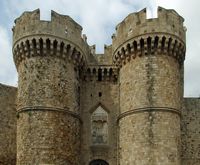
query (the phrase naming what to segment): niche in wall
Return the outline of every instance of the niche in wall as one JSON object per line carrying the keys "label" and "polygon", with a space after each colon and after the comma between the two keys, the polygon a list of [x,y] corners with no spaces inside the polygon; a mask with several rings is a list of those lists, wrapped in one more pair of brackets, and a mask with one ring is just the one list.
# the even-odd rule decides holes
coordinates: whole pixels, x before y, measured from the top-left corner
{"label": "niche in wall", "polygon": [[91,116],[91,129],[92,143],[93,145],[104,144],[108,144],[108,112],[105,110],[104,109],[100,104],[93,112]]}

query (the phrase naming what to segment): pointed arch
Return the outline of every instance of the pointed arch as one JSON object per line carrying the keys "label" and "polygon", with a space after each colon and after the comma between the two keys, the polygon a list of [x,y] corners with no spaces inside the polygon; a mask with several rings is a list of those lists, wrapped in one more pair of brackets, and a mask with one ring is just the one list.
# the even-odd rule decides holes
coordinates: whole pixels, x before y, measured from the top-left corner
{"label": "pointed arch", "polygon": [[107,145],[108,143],[108,114],[107,110],[103,108],[102,104],[98,104],[92,109],[91,114],[91,141],[92,145]]}
{"label": "pointed arch", "polygon": [[99,102],[93,106],[90,110],[89,112],[92,114],[100,105],[109,115],[110,112],[106,106],[100,102]]}

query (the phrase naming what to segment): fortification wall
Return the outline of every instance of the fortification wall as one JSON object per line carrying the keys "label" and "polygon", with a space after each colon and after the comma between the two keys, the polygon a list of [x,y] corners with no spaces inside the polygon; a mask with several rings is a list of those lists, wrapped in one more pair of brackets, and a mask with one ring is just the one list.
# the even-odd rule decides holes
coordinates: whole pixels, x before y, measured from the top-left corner
{"label": "fortification wall", "polygon": [[22,16],[17,19],[13,31],[14,32],[13,37],[13,52],[15,62],[19,76],[19,82],[17,102],[17,112],[19,117],[17,123],[17,164],[67,164],[76,165],[80,163],[80,129],[79,100],[78,102],[79,95],[78,91],[79,83],[78,76],[79,78],[78,68],[85,63],[87,52],[89,48],[86,42],[82,39],[81,32],[82,28],[77,23],[67,16],[60,15],[52,11],[51,16],[51,21],[43,21],[38,18],[40,18],[39,9],[32,12],[25,12]]}
{"label": "fortification wall", "polygon": [[29,162],[36,163],[47,163],[64,164],[69,162],[72,164],[79,161],[77,155],[80,142],[80,134],[79,119],[77,119],[79,112],[77,97],[77,89],[79,84],[76,75],[77,75],[72,64],[66,62],[61,59],[48,57],[45,58],[42,57],[32,58],[22,61],[18,69],[20,79],[19,80],[19,88],[17,106],[19,115],[17,127],[18,133],[17,139],[18,151],[18,164],[28,164]]}
{"label": "fortification wall", "polygon": [[98,62],[98,65],[112,65],[113,64],[112,57],[112,45],[109,46],[105,45],[104,46],[104,54],[98,55],[97,53],[96,58]]}
{"label": "fortification wall", "polygon": [[182,90],[179,85],[181,84],[180,77],[179,67],[176,61],[171,60],[170,57],[165,56],[164,58],[162,57],[154,57],[142,59],[143,58],[137,58],[131,62],[122,67],[120,71],[121,75],[120,76],[120,113],[119,121],[120,135],[119,139],[120,143],[120,149],[121,163],[126,162],[125,164],[129,164],[131,163],[140,165],[147,164],[156,165],[161,163],[167,165],[171,164],[175,165],[180,164],[180,125],[180,105]]}
{"label": "fortification wall", "polygon": [[[81,160],[82,164],[89,164],[90,161],[97,159],[101,159],[107,161],[111,165],[117,165],[117,126],[116,121],[117,123],[117,117],[119,113],[119,91],[118,76],[118,72],[111,66],[88,66],[92,72],[84,72],[85,78],[81,80],[80,93],[81,93],[80,98],[81,118],[83,122],[81,129],[82,136],[81,141]],[[100,81],[98,78],[98,70],[100,67],[102,70],[102,78]],[[96,117],[94,115],[99,107],[103,108],[103,112],[101,112],[98,117],[98,111]],[[97,69],[97,74],[93,74],[93,69]],[[108,70],[107,74],[103,74],[105,69]],[[111,76],[115,74],[117,76],[115,79]],[[114,73],[109,72],[110,69],[112,69]]]}
{"label": "fortification wall", "polygon": [[16,118],[17,120],[16,113],[16,107],[15,101],[17,92],[17,88],[0,84],[0,165],[15,165],[16,163]]}
{"label": "fortification wall", "polygon": [[97,46],[93,45],[91,46],[90,47],[90,54],[88,54],[87,59],[87,65],[92,65],[96,66],[101,65],[107,66],[105,65],[111,65],[113,64],[112,55],[112,45],[104,45],[104,53],[102,54],[96,54],[96,47]]}
{"label": "fortification wall", "polygon": [[126,165],[130,164],[141,165],[158,165],[162,163],[164,165],[180,165],[180,117],[183,94],[183,63],[185,56],[185,29],[183,25],[183,19],[175,11],[165,9],[158,7],[158,18],[146,20],[146,10],[131,14],[122,21],[116,28],[116,34],[113,38],[113,60],[116,65],[120,67],[120,76],[119,80],[120,86],[120,114],[118,119],[119,129],[119,151],[120,163]]}
{"label": "fortification wall", "polygon": [[183,107],[181,122],[181,133],[182,147],[181,152],[182,150],[181,158],[182,156],[182,161],[181,165],[199,165],[200,163],[200,135],[199,137],[200,129],[200,99],[198,98],[184,98],[184,102]]}

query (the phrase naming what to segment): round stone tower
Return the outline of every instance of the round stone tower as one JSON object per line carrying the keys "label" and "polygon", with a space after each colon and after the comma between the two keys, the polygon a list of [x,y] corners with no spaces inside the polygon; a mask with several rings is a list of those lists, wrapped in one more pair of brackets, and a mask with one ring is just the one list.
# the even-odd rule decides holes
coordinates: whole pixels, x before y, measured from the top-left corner
{"label": "round stone tower", "polygon": [[120,165],[180,165],[180,117],[183,94],[183,66],[185,55],[185,28],[183,25],[184,19],[173,10],[169,10],[159,7],[158,10],[158,18],[152,19],[146,19],[146,9],[139,12],[131,14],[124,19],[116,28],[116,33],[113,37],[113,60],[116,65],[120,67],[120,114],[118,118],[119,132],[119,153],[118,157]]}
{"label": "round stone tower", "polygon": [[84,64],[86,55],[88,50],[88,46],[81,36],[82,27],[69,17],[57,14],[53,10],[51,13],[51,21],[44,21],[40,20],[40,10],[34,10],[36,11],[23,13],[15,22],[16,24],[13,29],[13,49],[14,59],[19,76],[18,88],[17,107],[17,165],[28,164],[47,164],[70,165],[79,165],[80,135],[79,98],[79,92],[78,67]]}

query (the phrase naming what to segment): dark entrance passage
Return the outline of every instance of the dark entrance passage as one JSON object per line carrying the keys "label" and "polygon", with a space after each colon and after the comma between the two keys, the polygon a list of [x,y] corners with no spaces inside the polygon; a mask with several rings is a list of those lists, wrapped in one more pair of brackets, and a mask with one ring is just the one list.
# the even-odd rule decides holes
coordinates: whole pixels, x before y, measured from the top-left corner
{"label": "dark entrance passage", "polygon": [[99,159],[91,161],[89,165],[109,165],[106,161]]}

